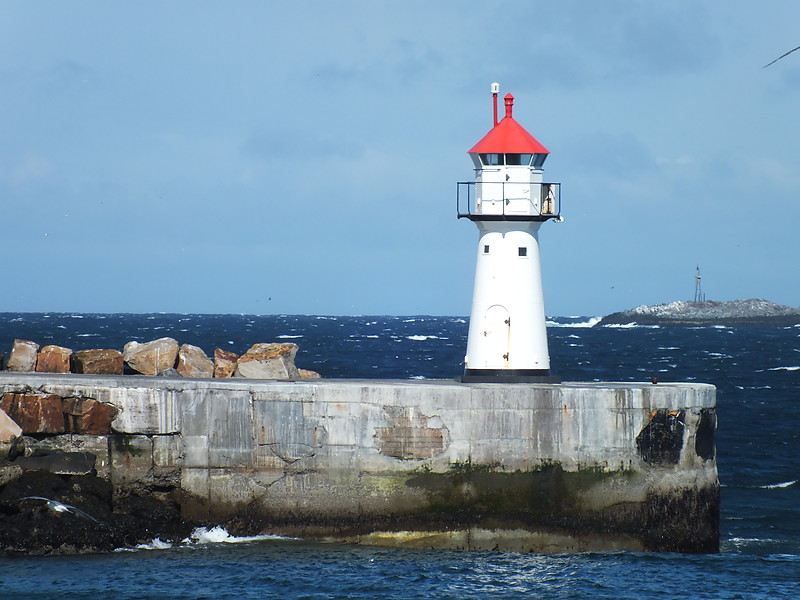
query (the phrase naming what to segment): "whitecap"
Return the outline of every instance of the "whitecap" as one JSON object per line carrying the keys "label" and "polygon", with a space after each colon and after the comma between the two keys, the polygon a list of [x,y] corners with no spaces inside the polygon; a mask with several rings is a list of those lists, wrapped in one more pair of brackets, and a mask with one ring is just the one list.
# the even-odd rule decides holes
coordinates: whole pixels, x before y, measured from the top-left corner
{"label": "whitecap", "polygon": [[302,335],[295,335],[283,334],[285,335],[281,335],[277,336],[277,339],[292,339],[301,338],[304,336]]}
{"label": "whitecap", "polygon": [[779,366],[781,367],[776,367],[767,369],[767,370],[772,371],[778,371],[782,370],[789,371],[795,371],[800,370],[800,366]]}
{"label": "whitecap", "polygon": [[412,335],[410,336],[406,336],[406,339],[416,341],[424,341],[430,339],[447,339],[445,338],[440,338],[439,336],[431,335],[426,336],[424,335]]}
{"label": "whitecap", "polygon": [[769,484],[760,486],[756,486],[762,489],[769,489],[786,488],[791,486],[798,482],[795,480],[790,480],[792,481],[787,481],[779,483],[773,484]]}
{"label": "whitecap", "polygon": [[100,335],[96,333],[84,333],[82,334],[77,334],[77,337],[97,337]]}
{"label": "whitecap", "polygon": [[549,320],[546,321],[546,325],[549,327],[568,328],[590,328],[594,326],[601,321],[602,317],[591,317],[588,321],[573,323],[560,323],[555,321]]}

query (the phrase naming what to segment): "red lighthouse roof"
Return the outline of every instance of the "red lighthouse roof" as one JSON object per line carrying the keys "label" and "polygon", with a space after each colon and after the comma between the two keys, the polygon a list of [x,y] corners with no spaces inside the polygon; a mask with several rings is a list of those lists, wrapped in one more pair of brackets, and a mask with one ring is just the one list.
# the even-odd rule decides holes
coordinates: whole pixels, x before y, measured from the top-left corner
{"label": "red lighthouse roof", "polygon": [[520,125],[512,116],[514,98],[510,93],[505,96],[505,117],[498,123],[476,144],[467,153],[490,153],[549,154],[548,150]]}

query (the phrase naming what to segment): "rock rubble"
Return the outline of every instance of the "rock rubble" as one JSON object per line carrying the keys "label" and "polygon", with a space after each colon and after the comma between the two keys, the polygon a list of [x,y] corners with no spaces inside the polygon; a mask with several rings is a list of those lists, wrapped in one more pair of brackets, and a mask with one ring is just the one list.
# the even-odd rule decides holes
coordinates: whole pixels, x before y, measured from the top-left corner
{"label": "rock rubble", "polygon": [[298,369],[294,362],[299,347],[292,343],[256,343],[241,356],[229,351],[217,348],[211,359],[200,347],[189,344],[179,344],[177,340],[166,337],[143,343],[132,341],[125,345],[122,352],[115,349],[91,349],[75,351],[56,345],[49,345],[42,348],[34,341],[18,339],[14,340],[5,368],[9,371],[24,372],[95,374],[113,375],[134,374],[153,376],[170,376],[194,378],[215,378],[238,377],[265,379],[312,379],[320,377],[319,373],[305,369]]}

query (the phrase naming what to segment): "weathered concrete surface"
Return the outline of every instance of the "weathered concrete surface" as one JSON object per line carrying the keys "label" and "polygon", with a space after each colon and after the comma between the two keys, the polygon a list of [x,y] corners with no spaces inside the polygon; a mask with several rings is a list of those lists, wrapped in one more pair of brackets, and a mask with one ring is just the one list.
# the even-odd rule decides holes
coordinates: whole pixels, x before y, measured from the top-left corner
{"label": "weathered concrete surface", "polygon": [[0,373],[0,392],[35,393],[93,399],[117,409],[101,463],[116,490],[180,489],[184,516],[224,524],[236,532],[290,534],[325,539],[432,548],[499,549],[527,551],[571,551],[617,549],[712,552],[719,548],[719,489],[714,449],[715,387],[704,384],[565,383],[561,384],[466,384],[447,381],[181,379],[103,376]]}

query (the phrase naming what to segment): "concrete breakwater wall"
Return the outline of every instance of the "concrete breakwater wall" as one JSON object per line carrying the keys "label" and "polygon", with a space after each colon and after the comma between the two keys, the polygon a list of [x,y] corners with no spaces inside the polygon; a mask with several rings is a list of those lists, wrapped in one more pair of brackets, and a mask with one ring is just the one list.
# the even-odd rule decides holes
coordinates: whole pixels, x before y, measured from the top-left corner
{"label": "concrete breakwater wall", "polygon": [[616,549],[717,552],[719,533],[719,489],[715,456],[715,387],[706,384],[666,383],[465,384],[448,381],[179,379],[2,372],[0,390],[4,394],[38,394],[94,400],[117,411],[106,435],[54,434],[33,436],[32,442],[94,455],[96,472],[119,490],[182,490],[182,514],[212,524],[229,523],[242,532],[294,535],[320,539],[418,547],[541,551],[571,551]]}

